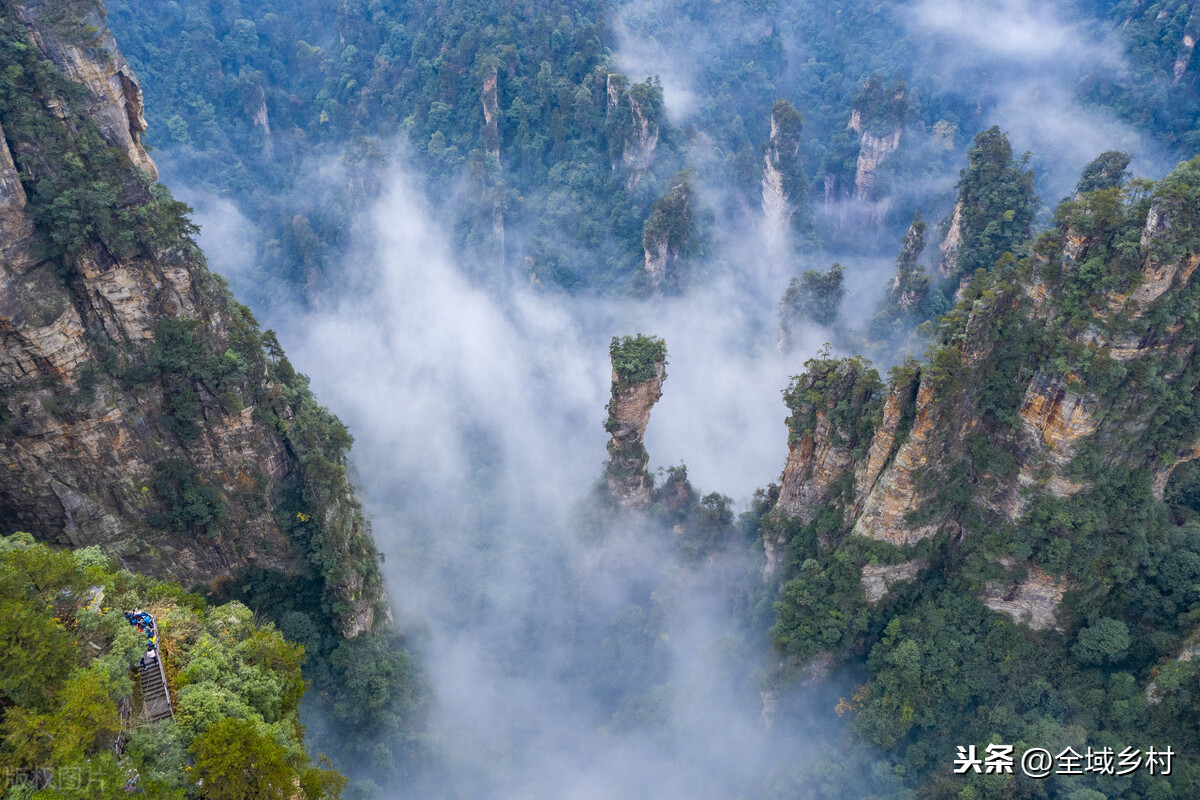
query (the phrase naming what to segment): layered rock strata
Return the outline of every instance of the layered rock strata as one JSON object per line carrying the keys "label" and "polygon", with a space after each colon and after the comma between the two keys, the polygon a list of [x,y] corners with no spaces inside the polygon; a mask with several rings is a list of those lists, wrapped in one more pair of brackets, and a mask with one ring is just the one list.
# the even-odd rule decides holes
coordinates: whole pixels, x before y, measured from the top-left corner
{"label": "layered rock strata", "polygon": [[[378,613],[387,616],[374,546],[345,477],[343,453],[350,440],[339,422],[313,402],[270,334],[261,334],[248,310],[234,302],[221,279],[209,272],[178,207],[161,188],[147,186],[155,168],[141,145],[141,92],[97,10],[81,20],[66,20],[48,4],[27,4],[5,12],[5,25],[23,24],[42,64],[53,64],[62,80],[81,84],[87,92],[62,91],[48,78],[29,90],[26,106],[5,113],[0,141],[0,524],[72,548],[96,544],[131,568],[190,586],[213,584],[253,569],[316,580],[338,632],[350,636],[375,627]],[[63,165],[48,156],[49,138],[63,148],[96,131],[117,155],[92,163],[95,180],[118,188],[114,211],[84,206],[78,211],[95,232],[64,243],[55,218],[34,210],[29,189]],[[39,102],[52,122],[55,137],[29,138],[28,107]],[[104,232],[104,213],[110,213],[129,229]],[[80,30],[91,40],[83,44],[71,40]],[[58,204],[74,202],[67,186]]]}
{"label": "layered rock strata", "polygon": [[662,386],[666,376],[666,351],[661,340],[641,336],[613,342],[612,359],[613,366],[611,392],[606,428],[611,437],[607,447],[609,456],[605,478],[609,498],[619,509],[638,510],[647,508],[652,500],[654,481],[647,469],[649,457],[643,445],[652,407],[662,397]]}
{"label": "layered rock strata", "polygon": [[[1200,433],[1181,409],[1200,389],[1195,326],[1186,310],[1200,258],[1200,239],[1185,221],[1200,216],[1200,201],[1190,182],[1198,165],[1184,164],[1141,207],[1130,204],[1123,241],[1136,242],[1136,249],[1109,250],[1110,229],[1077,229],[1071,219],[1091,220],[1090,196],[1077,196],[1060,230],[1047,234],[1024,265],[1013,264],[970,289],[945,324],[945,332],[929,363],[906,365],[879,393],[846,392],[834,377],[859,371],[858,361],[814,360],[788,393],[790,446],[775,511],[808,523],[831,506],[841,510],[847,532],[896,545],[912,545],[940,532],[955,537],[967,535],[960,516],[967,503],[1000,524],[1021,526],[1037,496],[1067,498],[1089,488],[1089,472],[1076,463],[1085,451],[1104,464],[1151,472],[1154,495],[1160,498],[1175,466],[1200,454]],[[1026,579],[1014,586],[991,585],[984,594],[988,605],[1036,628],[1054,627],[1053,611],[1068,586],[1032,564]],[[1108,290],[1085,294],[1101,257],[1110,261]],[[864,585],[872,598],[887,584],[882,574],[864,573]],[[1159,427],[1169,421],[1182,431],[1179,441],[1160,441]],[[1140,376],[1138,388],[1109,383],[1113,372]],[[763,543],[770,564],[787,543],[776,538]],[[797,410],[812,422],[797,435]],[[1083,322],[1065,320],[1068,308]]]}

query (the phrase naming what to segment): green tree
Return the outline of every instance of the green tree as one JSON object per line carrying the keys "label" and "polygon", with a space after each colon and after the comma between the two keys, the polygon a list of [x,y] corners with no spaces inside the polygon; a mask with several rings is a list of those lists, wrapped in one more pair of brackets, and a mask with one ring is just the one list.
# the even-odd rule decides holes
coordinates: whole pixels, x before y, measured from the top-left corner
{"label": "green tree", "polygon": [[295,791],[296,772],[289,763],[287,750],[258,724],[250,720],[226,718],[214,724],[194,739],[190,751],[195,763],[194,772],[207,800],[287,800]]}
{"label": "green tree", "polygon": [[825,274],[814,270],[806,270],[800,278],[792,278],[780,302],[781,323],[789,332],[792,326],[801,320],[810,320],[824,326],[832,325],[837,319],[839,305],[845,294],[843,283],[844,267],[836,261]]}
{"label": "green tree", "polygon": [[1025,168],[1028,155],[1017,161],[1013,159],[1011,145],[997,125],[976,135],[968,154],[968,165],[962,172],[958,186],[958,208],[961,214],[961,240],[956,263],[942,265],[950,278],[973,274],[978,269],[990,269],[1005,252],[1020,253],[1029,241],[1036,208],[1033,171]]}
{"label": "green tree", "polygon": [[1128,626],[1122,621],[1105,616],[1081,630],[1073,650],[1083,663],[1096,664],[1119,661],[1125,654],[1131,642]]}
{"label": "green tree", "polygon": [[120,728],[120,722],[115,705],[105,689],[103,676],[94,670],[79,669],[72,675],[57,693],[57,707],[47,714],[20,707],[9,709],[0,723],[0,762],[9,769],[30,770],[60,765],[89,753],[99,744],[105,744]]}

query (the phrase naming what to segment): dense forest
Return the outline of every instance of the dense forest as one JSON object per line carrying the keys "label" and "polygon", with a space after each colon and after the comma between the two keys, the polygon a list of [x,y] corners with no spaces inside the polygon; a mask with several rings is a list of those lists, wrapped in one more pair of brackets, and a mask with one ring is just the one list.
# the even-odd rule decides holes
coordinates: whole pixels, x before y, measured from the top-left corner
{"label": "dense forest", "polygon": [[[214,798],[274,797],[294,787],[311,799],[341,797],[347,779],[307,755],[297,708],[307,686],[301,674],[305,648],[288,641],[271,624],[257,625],[249,608],[237,602],[215,607],[176,586],[114,568],[95,546],[72,551],[50,550],[25,532],[0,539],[0,579],[3,583],[3,636],[6,646],[2,682],[5,700],[0,758],[6,774],[6,798],[114,798],[137,794],[166,799],[202,796]],[[141,714],[142,692],[129,675],[145,648],[144,637],[128,623],[124,611],[146,608],[158,622],[159,650],[168,654],[172,683],[177,688],[174,718],[129,730],[129,720]]]}
{"label": "dense forest", "polygon": [[[147,87],[150,140],[187,184],[236,199],[260,231],[255,244],[264,294],[319,285],[352,235],[352,219],[381,187],[381,169],[397,155],[416,164],[430,194],[448,204],[462,257],[481,281],[533,280],[543,285],[620,291],[630,286],[642,261],[642,237],[655,201],[669,193],[672,177],[686,164],[708,186],[723,187],[712,210],[727,231],[746,225],[762,202],[761,175],[775,101],[781,97],[795,107],[801,184],[791,198],[821,221],[819,243],[834,250],[885,251],[917,209],[941,216],[949,196],[927,193],[923,186],[953,173],[972,135],[998,114],[1010,85],[1020,82],[1022,66],[997,57],[957,66],[953,83],[938,75],[929,40],[898,4],[683,3],[669,9],[528,2],[498,9],[476,3],[237,3],[173,2],[161,7],[119,0],[109,4],[111,23]],[[1071,4],[1080,20],[1059,36],[1114,28],[1106,43],[1124,63],[1092,54],[1082,59],[1072,102],[1081,110],[1105,109],[1169,153],[1188,154],[1200,108],[1189,50],[1180,51],[1190,18],[1189,4],[1128,2]],[[1052,137],[1035,157],[1057,175],[1065,174],[1055,160],[1076,161],[1076,170],[1091,157]],[[688,86],[689,105],[673,112],[652,69],[663,65]],[[862,153],[889,136],[899,137],[866,182],[857,170]],[[847,211],[866,204],[882,233],[864,236]],[[1021,26],[1040,22],[1028,7],[1005,8]],[[315,174],[325,175],[318,198],[295,188]],[[643,49],[658,54],[629,75]],[[165,43],[159,35],[164,25],[180,33]]]}

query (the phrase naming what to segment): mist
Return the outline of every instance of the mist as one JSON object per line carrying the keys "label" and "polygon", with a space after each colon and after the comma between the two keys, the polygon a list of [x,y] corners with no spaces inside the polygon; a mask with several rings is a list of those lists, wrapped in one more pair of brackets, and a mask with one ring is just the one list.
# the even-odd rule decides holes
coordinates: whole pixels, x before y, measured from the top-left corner
{"label": "mist", "polygon": [[1043,203],[1051,206],[1072,191],[1083,167],[1105,150],[1124,150],[1134,154],[1133,172],[1146,177],[1159,178],[1176,164],[1178,154],[1166,153],[1150,136],[1121,121],[1107,109],[1086,104],[1076,96],[1076,88],[1085,76],[1102,76],[1115,81],[1130,81],[1130,70],[1122,55],[1123,45],[1109,23],[1075,16],[1062,3],[1007,0],[996,3],[955,0],[920,0],[907,8],[900,21],[919,45],[912,83],[934,85],[939,91],[951,92],[964,83],[980,87],[980,93],[972,98],[982,107],[984,127],[995,123],[1009,134],[1015,152],[1030,151]]}
{"label": "mist", "polygon": [[[761,580],[761,549],[734,536],[699,563],[682,558],[671,530],[641,519],[599,516],[588,500],[604,470],[611,337],[643,333],[664,337],[669,351],[668,377],[645,438],[652,470],[683,465],[700,495],[717,491],[745,510],[754,492],[779,478],[788,450],[781,390],[833,333],[814,326],[794,332],[791,351],[778,350],[778,300],[791,276],[839,259],[847,268],[843,320],[852,329],[868,321],[894,268],[895,247],[878,253],[800,255],[769,243],[756,208],[743,209],[753,226],[718,217],[704,279],[682,296],[636,300],[576,296],[535,289],[506,275],[481,289],[457,262],[442,209],[425,199],[402,151],[393,158],[382,197],[358,220],[353,247],[331,268],[337,276],[309,303],[277,301],[262,313],[320,399],[347,423],[356,440],[350,463],[379,547],[394,613],[433,684],[429,742],[436,756],[420,780],[388,797],[580,798],[791,797],[817,766],[850,797],[881,791],[846,766],[859,759],[832,707],[855,687],[852,668],[774,697],[772,648],[754,606],[771,607]],[[1125,70],[1103,33],[1049,5],[1009,0],[995,13],[941,0],[922,0],[897,12],[918,41],[908,85],[921,91],[953,92],[959,74],[984,75],[980,128],[995,122],[1011,134],[1015,151],[1032,150],[1044,201],[1067,193],[1085,164],[1106,148],[1129,149],[1141,174],[1160,175],[1171,159],[1130,127],[1074,99],[1071,88],[1084,72]],[[758,36],[765,22],[756,15],[719,32],[699,30],[667,2],[622,7],[615,62],[635,79],[660,74],[669,115],[677,124],[694,118],[702,98],[691,82],[694,62],[729,39]],[[241,292],[256,280],[253,249],[231,243],[254,238],[254,226],[228,201],[184,189],[179,195],[194,205],[211,263]],[[905,190],[927,207],[944,208],[973,131],[963,131],[950,167]],[[726,209],[728,190],[701,172],[695,184],[703,207]],[[650,25],[683,26],[654,40],[637,33]],[[311,182],[335,168],[310,164]],[[672,43],[690,42],[692,55],[674,52]]]}
{"label": "mist", "polygon": [[[1015,154],[1030,150],[1041,199],[1049,208],[1072,191],[1082,168],[1103,151],[1117,148],[1134,154],[1133,172],[1155,180],[1165,174],[1184,154],[1165,151],[1153,137],[1119,120],[1110,110],[1083,102],[1076,91],[1084,78],[1129,82],[1132,78],[1118,33],[1109,21],[1082,17],[1063,2],[955,0],[921,0],[875,8],[863,29],[842,32],[866,60],[844,64],[845,75],[852,83],[880,70],[889,82],[902,77],[916,96],[956,96],[962,105],[975,108],[971,120],[961,120],[952,159],[923,151],[923,187],[897,187],[892,196],[905,208],[920,207],[928,219],[946,212],[947,200],[974,134],[996,123],[1009,135]],[[720,53],[739,52],[776,31],[787,55],[786,64],[774,77],[775,95],[794,102],[802,115],[819,123],[828,110],[807,108],[796,99],[819,77],[805,74],[811,49],[820,43],[805,40],[803,20],[813,7],[809,0],[786,0],[774,6],[723,6],[719,12],[677,0],[638,0],[619,4],[614,24],[616,65],[632,76],[660,75],[671,120],[695,123],[696,112],[708,99],[696,84],[706,64]],[[921,151],[927,146],[929,120],[912,119],[900,150]],[[720,25],[700,25],[696,14],[719,14]],[[816,209],[826,220],[846,216],[844,209]],[[819,128],[805,133],[805,139],[826,137],[830,132]],[[930,176],[928,166],[943,163],[943,173]],[[936,184],[942,184],[942,193],[929,191]]]}
{"label": "mist", "polygon": [[[730,273],[680,298],[598,301],[524,288],[476,289],[456,262],[437,212],[423,198],[401,155],[387,180],[387,190],[356,232],[357,247],[338,264],[339,288],[309,306],[277,304],[266,314],[294,363],[311,377],[315,394],[345,421],[355,436],[351,471],[371,520],[395,613],[434,686],[430,737],[439,762],[415,789],[386,796],[627,798],[730,797],[758,790],[779,763],[793,768],[817,757],[817,742],[843,747],[845,733],[832,710],[848,678],[797,694],[769,721],[762,715],[771,647],[762,631],[750,632],[747,590],[760,585],[760,555],[737,539],[698,564],[681,559],[670,530],[633,518],[597,520],[588,499],[606,460],[604,421],[610,386],[609,341],[613,336],[643,332],[667,339],[668,377],[647,434],[652,469],[685,464],[698,493],[721,492],[743,509],[754,491],[778,478],[788,451],[781,389],[830,335],[815,327],[802,333],[789,355],[778,351],[777,301],[787,268],[774,260],[722,251],[732,261]],[[237,284],[253,279],[248,248],[219,245],[252,229],[229,203],[186,190],[213,266]]]}

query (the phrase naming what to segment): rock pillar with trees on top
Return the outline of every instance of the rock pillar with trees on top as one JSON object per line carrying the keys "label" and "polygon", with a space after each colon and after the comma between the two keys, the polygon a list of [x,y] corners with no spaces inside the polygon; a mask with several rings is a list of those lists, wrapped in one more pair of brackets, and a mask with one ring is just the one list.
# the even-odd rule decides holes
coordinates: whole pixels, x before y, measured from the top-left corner
{"label": "rock pillar with trees on top", "polygon": [[611,437],[607,447],[609,456],[605,474],[608,496],[617,507],[630,510],[647,508],[651,503],[654,481],[647,469],[649,459],[643,443],[651,408],[662,396],[661,386],[666,377],[666,344],[661,338],[639,334],[635,336],[613,337],[610,349],[612,368],[611,398],[607,407],[609,414],[605,426]]}

